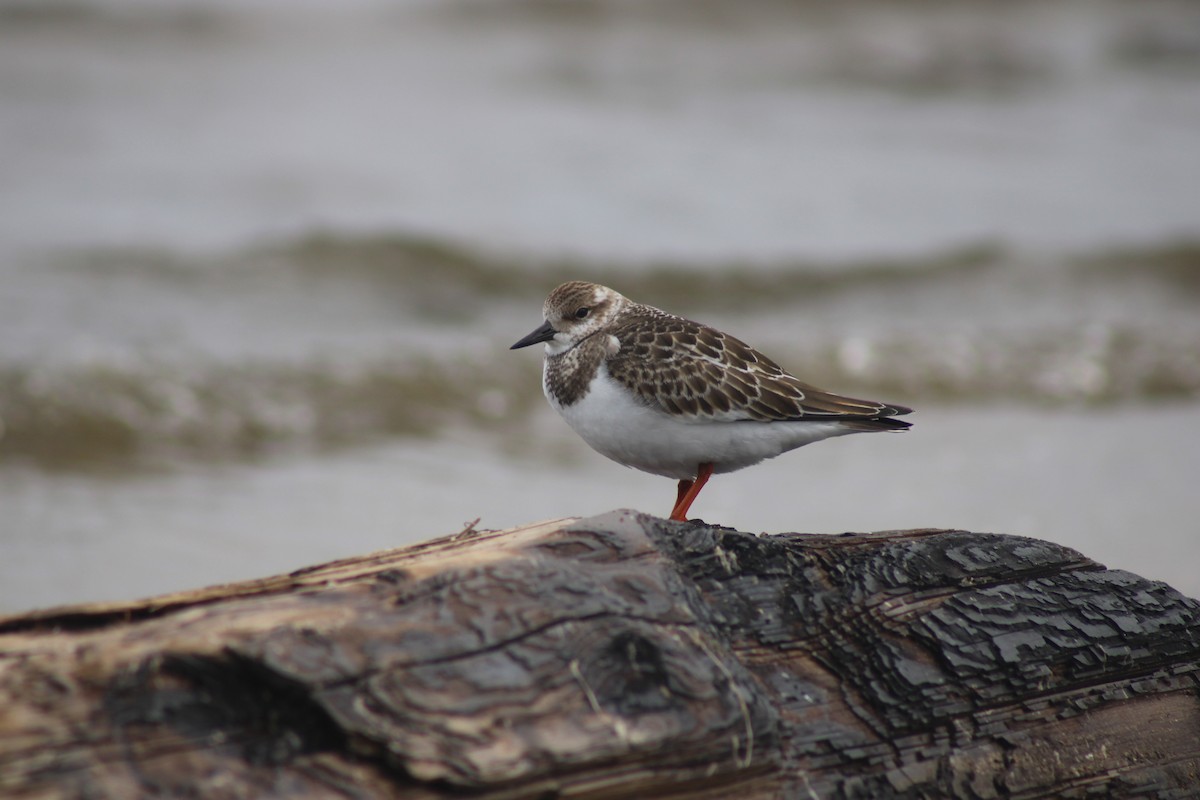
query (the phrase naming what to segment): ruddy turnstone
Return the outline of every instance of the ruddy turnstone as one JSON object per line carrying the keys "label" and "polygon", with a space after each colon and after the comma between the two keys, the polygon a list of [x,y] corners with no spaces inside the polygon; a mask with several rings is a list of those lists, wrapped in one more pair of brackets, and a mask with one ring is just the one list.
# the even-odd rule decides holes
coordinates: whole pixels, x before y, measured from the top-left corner
{"label": "ruddy turnstone", "polygon": [[671,520],[686,521],[689,508],[711,475],[732,472],[813,442],[850,433],[905,430],[911,424],[891,418],[911,412],[907,407],[839,396],[799,381],[766,356],[736,338],[714,328],[630,300],[608,287],[574,280],[554,288],[543,305],[544,323],[509,349],[545,343],[543,390],[550,404],[593,449],[618,463],[680,481]]}

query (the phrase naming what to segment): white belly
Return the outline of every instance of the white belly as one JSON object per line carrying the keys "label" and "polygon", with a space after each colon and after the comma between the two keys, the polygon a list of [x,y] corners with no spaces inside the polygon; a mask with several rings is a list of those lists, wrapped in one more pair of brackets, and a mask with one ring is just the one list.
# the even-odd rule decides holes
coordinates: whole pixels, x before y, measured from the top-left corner
{"label": "white belly", "polygon": [[836,422],[825,422],[683,421],[669,414],[643,405],[610,378],[602,364],[599,375],[584,398],[570,406],[562,407],[548,391],[547,399],[573,429],[595,450],[618,463],[651,473],[677,479],[695,478],[699,464],[712,462],[715,473],[732,472],[818,440],[856,432]]}

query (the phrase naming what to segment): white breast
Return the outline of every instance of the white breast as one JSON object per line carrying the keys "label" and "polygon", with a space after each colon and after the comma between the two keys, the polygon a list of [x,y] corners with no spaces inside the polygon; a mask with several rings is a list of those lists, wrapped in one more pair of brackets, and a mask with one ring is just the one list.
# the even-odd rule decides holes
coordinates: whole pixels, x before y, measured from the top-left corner
{"label": "white breast", "polygon": [[686,420],[642,404],[635,396],[611,378],[605,365],[601,364],[599,371],[584,399],[564,408],[546,391],[548,401],[593,449],[619,463],[651,473],[677,479],[694,478],[700,463],[713,463],[715,473],[735,471],[804,445],[827,438],[856,432],[836,422],[775,422]]}

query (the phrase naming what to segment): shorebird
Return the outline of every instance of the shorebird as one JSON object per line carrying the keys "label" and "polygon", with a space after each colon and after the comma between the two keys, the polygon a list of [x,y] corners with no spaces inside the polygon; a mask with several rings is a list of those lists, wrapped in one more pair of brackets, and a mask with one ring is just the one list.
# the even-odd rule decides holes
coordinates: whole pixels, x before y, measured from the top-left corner
{"label": "shorebird", "polygon": [[630,300],[609,287],[573,280],[554,289],[543,304],[544,323],[509,348],[514,350],[545,342],[543,390],[550,404],[594,450],[623,465],[678,480],[677,497],[669,518],[685,522],[692,503],[712,475],[735,471],[822,439],[854,433],[906,430],[911,424],[894,418],[912,411],[902,406],[847,397],[819,389],[794,378],[774,361],[738,339],[712,327]]}

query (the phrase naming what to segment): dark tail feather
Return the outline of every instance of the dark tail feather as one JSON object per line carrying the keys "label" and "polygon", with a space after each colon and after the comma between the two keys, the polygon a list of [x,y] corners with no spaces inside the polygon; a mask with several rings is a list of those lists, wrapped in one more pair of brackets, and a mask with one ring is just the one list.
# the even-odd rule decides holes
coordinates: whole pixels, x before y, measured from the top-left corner
{"label": "dark tail feather", "polygon": [[844,420],[842,424],[857,431],[898,431],[905,430],[911,427],[911,423],[888,417],[881,417],[872,419]]}
{"label": "dark tail feather", "polygon": [[911,427],[911,423],[893,418],[911,413],[912,409],[897,405],[882,405],[877,417],[858,419],[845,420],[843,424],[856,430],[867,431],[898,431],[905,430]]}

